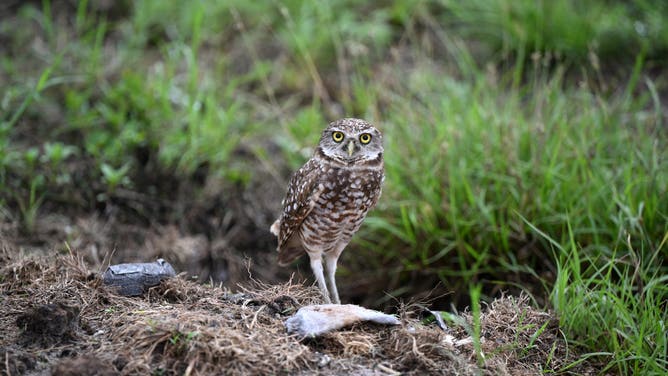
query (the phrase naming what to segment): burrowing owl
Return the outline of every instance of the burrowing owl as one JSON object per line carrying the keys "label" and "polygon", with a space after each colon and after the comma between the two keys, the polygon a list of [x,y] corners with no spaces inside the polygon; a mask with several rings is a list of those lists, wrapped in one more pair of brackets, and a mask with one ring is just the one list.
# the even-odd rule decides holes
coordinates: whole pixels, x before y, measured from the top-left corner
{"label": "burrowing owl", "polygon": [[[312,158],[291,177],[281,216],[271,225],[271,232],[278,237],[278,264],[285,266],[306,252],[310,259],[310,264],[317,282],[326,302],[340,303],[335,280],[335,274],[338,258],[362,223],[367,213],[378,202],[384,177],[383,147],[381,133],[369,123],[361,119],[345,118],[331,123],[323,132],[319,143]],[[323,275],[323,255],[327,279]]]}

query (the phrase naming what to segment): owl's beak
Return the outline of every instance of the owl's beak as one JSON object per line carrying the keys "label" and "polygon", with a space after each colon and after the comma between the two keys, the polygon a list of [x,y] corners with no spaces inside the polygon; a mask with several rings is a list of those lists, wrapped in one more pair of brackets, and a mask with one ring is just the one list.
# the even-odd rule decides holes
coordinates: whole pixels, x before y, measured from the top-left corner
{"label": "owl's beak", "polygon": [[354,151],[355,145],[354,146],[354,141],[350,141],[347,147],[347,151],[350,158],[351,157]]}

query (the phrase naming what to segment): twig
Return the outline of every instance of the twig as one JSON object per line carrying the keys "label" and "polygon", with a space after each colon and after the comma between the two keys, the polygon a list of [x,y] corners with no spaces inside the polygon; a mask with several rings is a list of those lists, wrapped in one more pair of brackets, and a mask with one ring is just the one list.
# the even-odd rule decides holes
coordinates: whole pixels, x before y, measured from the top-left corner
{"label": "twig", "polygon": [[249,327],[249,329],[251,329],[252,330],[254,326],[257,321],[258,316],[261,311],[266,307],[266,305],[262,305],[256,312],[252,321]]}
{"label": "twig", "polygon": [[11,371],[9,365],[9,353],[7,350],[5,353],[5,367],[7,375],[7,376],[11,376]]}

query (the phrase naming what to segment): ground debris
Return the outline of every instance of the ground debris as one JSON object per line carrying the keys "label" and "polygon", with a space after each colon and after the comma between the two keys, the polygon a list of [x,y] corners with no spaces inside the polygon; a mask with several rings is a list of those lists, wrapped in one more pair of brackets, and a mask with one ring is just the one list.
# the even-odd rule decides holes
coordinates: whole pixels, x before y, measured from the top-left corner
{"label": "ground debris", "polygon": [[[557,323],[552,315],[529,307],[527,297],[503,297],[490,304],[482,315],[484,363],[479,364],[472,344],[468,342],[454,342],[471,336],[465,325],[451,326],[446,332],[436,324],[424,322],[410,307],[398,307],[399,325],[385,326],[361,322],[315,338],[306,339],[287,333],[284,321],[303,307],[322,303],[319,290],[289,281],[280,285],[268,285],[255,281],[234,292],[219,286],[205,285],[179,277],[164,280],[141,297],[120,296],[102,283],[99,273],[91,272],[82,259],[72,253],[55,257],[14,259],[10,257],[0,262],[0,300],[2,304],[0,311],[0,374],[73,374],[78,368],[100,363],[98,369],[121,375],[150,374],[177,375],[236,374],[441,374],[488,375],[541,374],[545,370],[556,370],[574,360],[560,334]],[[27,333],[48,333],[57,340],[36,346],[24,340]],[[30,317],[57,317],[48,324]],[[460,317],[469,326],[472,318],[465,312]]]}
{"label": "ground debris", "polygon": [[380,312],[355,305],[348,304],[344,305],[338,304],[326,304],[322,305],[311,305],[300,308],[297,313],[286,320],[285,324],[289,334],[296,334],[302,337],[315,337],[363,321],[370,321],[378,324],[393,325],[399,325],[400,323],[396,317]]}
{"label": "ground debris", "polygon": [[158,285],[164,279],[176,276],[176,274],[173,268],[168,262],[163,259],[159,259],[152,263],[129,263],[113,265],[108,267],[102,278],[106,285],[114,286],[119,294],[125,296],[138,296],[143,294],[150,287]]}

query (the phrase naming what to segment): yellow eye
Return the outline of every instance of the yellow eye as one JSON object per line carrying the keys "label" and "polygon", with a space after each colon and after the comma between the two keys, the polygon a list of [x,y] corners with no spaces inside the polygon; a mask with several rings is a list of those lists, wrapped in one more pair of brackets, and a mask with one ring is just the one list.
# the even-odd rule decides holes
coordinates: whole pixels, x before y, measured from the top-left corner
{"label": "yellow eye", "polygon": [[332,133],[332,138],[335,142],[339,143],[344,140],[344,135],[343,133],[339,131],[336,131]]}
{"label": "yellow eye", "polygon": [[372,137],[371,134],[368,133],[364,133],[360,135],[359,139],[362,144],[368,144],[371,140]]}

